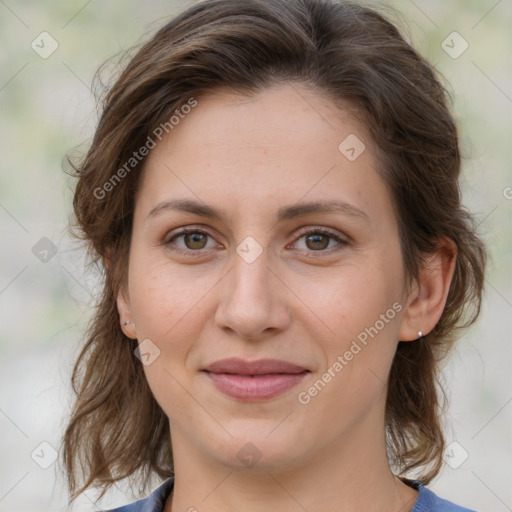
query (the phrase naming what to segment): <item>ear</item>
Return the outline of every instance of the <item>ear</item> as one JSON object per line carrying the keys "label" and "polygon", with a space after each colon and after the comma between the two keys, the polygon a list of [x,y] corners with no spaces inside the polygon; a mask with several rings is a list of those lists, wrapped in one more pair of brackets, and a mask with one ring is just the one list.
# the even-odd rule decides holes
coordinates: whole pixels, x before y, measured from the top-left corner
{"label": "ear", "polygon": [[128,337],[132,339],[137,339],[137,336],[132,314],[130,301],[128,293],[123,285],[120,289],[117,296],[116,301],[120,319],[120,326],[124,334]]}
{"label": "ear", "polygon": [[[119,314],[120,327],[126,336],[132,339],[137,339],[137,336],[131,310],[131,305],[128,291],[124,283],[120,288],[116,298],[117,309]],[[103,264],[108,274],[111,271],[110,266],[110,261],[108,251],[107,254],[102,258]]]}
{"label": "ear", "polygon": [[455,268],[457,249],[456,245],[451,239],[443,238],[439,240],[436,252],[429,256],[425,264],[421,270],[419,279],[412,288],[405,302],[404,313],[402,317],[399,333],[399,341],[411,341],[419,338],[419,330],[424,335],[428,334],[435,326],[441,317],[445,306]]}

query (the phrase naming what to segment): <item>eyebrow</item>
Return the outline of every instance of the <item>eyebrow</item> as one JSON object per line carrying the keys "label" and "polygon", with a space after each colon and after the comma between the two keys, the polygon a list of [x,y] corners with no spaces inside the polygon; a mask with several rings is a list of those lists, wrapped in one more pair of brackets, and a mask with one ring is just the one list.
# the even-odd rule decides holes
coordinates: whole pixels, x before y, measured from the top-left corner
{"label": "eyebrow", "polygon": [[[370,219],[365,212],[352,204],[337,200],[328,200],[324,201],[318,201],[296,204],[283,207],[278,210],[277,217],[278,222],[285,220],[289,220],[316,213],[341,213],[351,217],[358,218],[370,222]],[[221,220],[227,217],[226,213],[204,203],[189,199],[174,199],[164,201],[159,203],[151,209],[146,218],[154,217],[166,211],[181,211],[191,213],[203,217]]]}

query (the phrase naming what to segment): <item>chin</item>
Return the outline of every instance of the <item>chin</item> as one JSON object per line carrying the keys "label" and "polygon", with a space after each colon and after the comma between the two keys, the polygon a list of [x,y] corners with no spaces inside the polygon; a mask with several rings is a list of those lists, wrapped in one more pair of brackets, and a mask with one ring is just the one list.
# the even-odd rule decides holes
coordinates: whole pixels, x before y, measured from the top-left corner
{"label": "chin", "polygon": [[256,472],[260,471],[271,472],[279,470],[288,470],[293,468],[304,454],[304,443],[283,431],[278,434],[276,431],[261,429],[247,429],[243,434],[235,435],[227,441],[219,444],[217,450],[210,450],[211,456],[231,468],[238,471],[249,471]]}

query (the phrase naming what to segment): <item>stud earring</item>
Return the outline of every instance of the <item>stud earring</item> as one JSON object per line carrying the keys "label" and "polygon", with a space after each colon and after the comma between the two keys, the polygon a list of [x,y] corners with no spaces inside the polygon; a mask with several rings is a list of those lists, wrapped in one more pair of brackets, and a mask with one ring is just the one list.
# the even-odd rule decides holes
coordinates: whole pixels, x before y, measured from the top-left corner
{"label": "stud earring", "polygon": [[418,337],[419,339],[423,337],[423,334],[421,330],[419,331],[418,332]]}
{"label": "stud earring", "polygon": [[123,323],[122,321],[122,326],[125,326],[132,322],[128,321],[124,321]]}

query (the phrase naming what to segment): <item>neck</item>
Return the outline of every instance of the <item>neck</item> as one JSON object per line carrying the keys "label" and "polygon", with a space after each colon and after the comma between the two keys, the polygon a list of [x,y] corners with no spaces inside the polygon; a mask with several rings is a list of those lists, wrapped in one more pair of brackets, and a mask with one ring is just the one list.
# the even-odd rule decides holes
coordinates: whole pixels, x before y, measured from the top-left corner
{"label": "neck", "polygon": [[241,510],[245,512],[261,512],[271,510],[284,512],[349,512],[356,510],[379,512],[394,510],[398,512],[408,512],[413,508],[418,493],[393,475],[388,465],[384,432],[375,432],[375,425],[379,425],[375,417],[368,417],[364,423],[360,423],[354,431],[325,446],[311,455],[296,459],[288,465],[256,465],[249,469],[223,464],[197,448],[195,444],[190,443],[185,432],[171,426],[175,472],[174,490],[167,502],[164,512],[175,512],[180,510],[210,512],[233,512]]}

